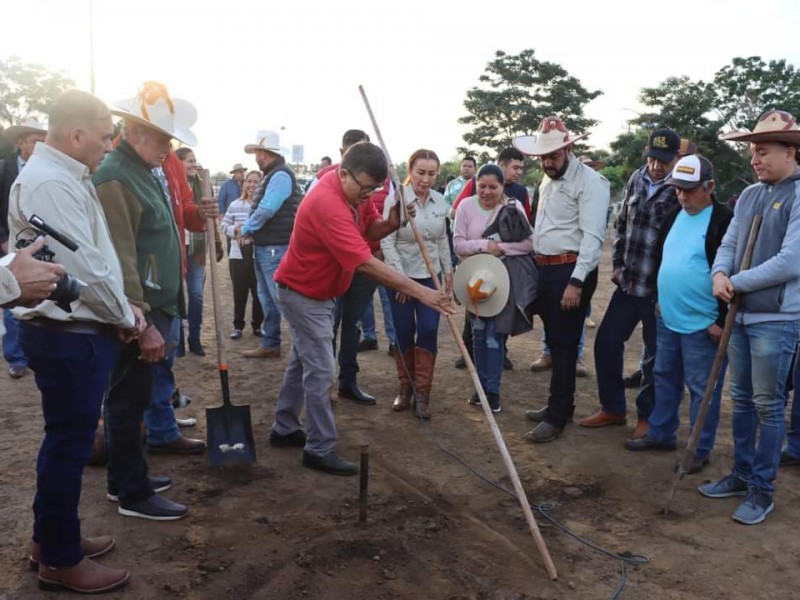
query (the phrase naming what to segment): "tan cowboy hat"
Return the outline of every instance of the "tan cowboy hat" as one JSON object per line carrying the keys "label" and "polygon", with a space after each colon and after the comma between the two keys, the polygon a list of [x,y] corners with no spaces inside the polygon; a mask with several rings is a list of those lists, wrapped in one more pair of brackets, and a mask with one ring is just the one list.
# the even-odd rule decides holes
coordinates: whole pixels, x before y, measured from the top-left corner
{"label": "tan cowboy hat", "polygon": [[279,134],[273,131],[265,130],[259,130],[256,135],[256,142],[253,144],[248,144],[244,147],[244,151],[249,154],[253,154],[258,150],[263,150],[279,156],[281,155]]}
{"label": "tan cowboy hat", "polygon": [[581,155],[578,159],[581,163],[595,170],[600,170],[606,166],[606,162],[601,160],[597,160],[585,155]]}
{"label": "tan cowboy hat", "polygon": [[490,254],[476,254],[461,262],[456,271],[453,284],[455,296],[461,304],[466,306],[469,311],[477,316],[486,317],[496,316],[503,310],[508,301],[510,289],[510,281],[508,271],[500,259]]}
{"label": "tan cowboy hat", "polygon": [[512,145],[523,154],[535,156],[540,156],[552,153],[588,136],[588,133],[572,137],[560,117],[550,116],[543,119],[536,134],[517,137],[512,141]]}
{"label": "tan cowboy hat", "polygon": [[36,118],[28,116],[20,124],[9,127],[3,131],[2,135],[4,140],[10,143],[14,143],[18,140],[20,136],[26,135],[32,133],[47,133],[48,128],[40,123]]}
{"label": "tan cowboy hat", "polygon": [[230,171],[229,173],[232,174],[238,171],[246,171],[246,168],[240,163],[236,163]]}
{"label": "tan cowboy hat", "polygon": [[800,130],[794,117],[790,113],[780,110],[771,110],[761,116],[752,132],[746,130],[733,132],[719,136],[721,140],[747,142],[779,142],[800,145]]}
{"label": "tan cowboy hat", "polygon": [[179,98],[171,98],[165,85],[156,81],[147,81],[142,84],[139,92],[136,96],[112,103],[111,113],[124,118],[133,120],[172,137],[189,146],[194,146],[197,142],[197,138],[190,128],[197,121],[197,111],[193,104]]}

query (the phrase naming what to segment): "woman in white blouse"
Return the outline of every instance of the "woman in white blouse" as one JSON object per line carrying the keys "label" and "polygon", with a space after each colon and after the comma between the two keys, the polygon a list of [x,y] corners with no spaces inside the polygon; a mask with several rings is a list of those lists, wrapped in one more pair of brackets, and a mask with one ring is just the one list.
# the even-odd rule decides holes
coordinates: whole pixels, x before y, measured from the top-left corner
{"label": "woman in white blouse", "polygon": [[256,279],[253,262],[253,246],[251,241],[236,237],[235,228],[245,222],[251,213],[251,203],[254,191],[261,177],[261,172],[253,170],[249,172],[244,179],[241,197],[231,203],[222,221],[221,228],[224,234],[231,238],[229,257],[229,269],[233,289],[234,313],[232,339],[237,340],[241,338],[245,323],[245,316],[248,294],[252,297],[251,324],[254,335],[261,337],[261,328],[264,317],[261,305],[258,298]]}
{"label": "woman in white blouse", "polygon": [[[405,410],[415,403],[418,417],[429,419],[429,399],[437,351],[437,336],[440,314],[403,294],[396,293],[391,296],[392,315],[395,325],[398,350],[395,355],[401,391],[393,403],[393,409],[399,411]],[[408,176],[403,192],[406,203],[414,203],[416,213],[415,222],[438,276],[444,279],[445,290],[449,293],[452,288],[452,266],[446,229],[447,206],[442,195],[433,188],[441,165],[439,159],[433,151],[421,149],[414,152],[408,160]],[[403,274],[426,286],[433,288],[434,284],[410,225],[406,225],[380,241],[386,264]],[[387,198],[384,207],[384,219],[397,201],[396,195]]]}

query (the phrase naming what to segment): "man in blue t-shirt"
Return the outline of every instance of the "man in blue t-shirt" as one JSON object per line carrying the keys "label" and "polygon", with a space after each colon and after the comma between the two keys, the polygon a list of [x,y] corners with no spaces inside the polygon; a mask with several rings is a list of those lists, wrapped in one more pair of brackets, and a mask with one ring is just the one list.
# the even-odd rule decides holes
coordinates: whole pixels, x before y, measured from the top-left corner
{"label": "man in blue t-shirt", "polygon": [[[660,231],[656,251],[657,264],[657,345],[654,372],[655,401],[653,411],[648,417],[649,427],[645,437],[626,440],[625,447],[629,450],[675,450],[679,421],[679,409],[685,384],[690,393],[690,422],[694,424],[715,357],[727,309],[726,304],[715,298],[712,292],[711,267],[733,214],[726,206],[714,202],[712,195],[715,187],[713,168],[709,160],[697,155],[689,155],[677,162],[666,184],[675,187],[680,205],[667,215]],[[697,473],[708,464],[719,420],[721,394],[726,368],[724,362],[717,379],[712,401],[690,472]]]}

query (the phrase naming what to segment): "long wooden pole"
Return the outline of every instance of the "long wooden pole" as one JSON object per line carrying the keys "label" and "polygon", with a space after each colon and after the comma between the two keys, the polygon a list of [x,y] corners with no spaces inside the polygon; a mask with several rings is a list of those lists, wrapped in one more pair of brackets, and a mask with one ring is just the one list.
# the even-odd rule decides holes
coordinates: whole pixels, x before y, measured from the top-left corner
{"label": "long wooden pole", "polygon": [[[690,434],[686,448],[678,465],[677,475],[669,493],[664,510],[665,515],[668,515],[675,497],[679,483],[687,473],[694,458],[699,441],[710,407],[717,379],[724,360],[734,324],[743,296],[738,292],[734,297],[728,311],[715,358],[705,386],[704,393],[698,413]],[[754,245],[757,239],[762,219],[762,215],[756,215],[751,226],[747,243],[742,260],[741,270],[746,270],[750,268]]]}
{"label": "long wooden pole", "polygon": [[[469,373],[505,465],[510,477],[530,530],[544,562],[547,572],[552,580],[557,580],[557,571],[537,524],[518,474],[490,407],[476,370],[452,316],[446,316],[452,335],[467,366]],[[402,194],[403,187],[401,185],[363,86],[358,87],[367,110],[380,145],[386,156],[393,185],[400,193],[401,210],[405,208],[405,200]],[[421,252],[436,289],[440,291],[441,287],[437,273],[414,221],[413,217],[406,215],[407,219]]]}

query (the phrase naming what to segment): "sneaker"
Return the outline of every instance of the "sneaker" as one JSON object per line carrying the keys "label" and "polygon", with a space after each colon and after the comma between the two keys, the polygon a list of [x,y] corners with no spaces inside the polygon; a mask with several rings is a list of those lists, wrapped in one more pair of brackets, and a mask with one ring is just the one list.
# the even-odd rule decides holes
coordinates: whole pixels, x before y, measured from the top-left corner
{"label": "sneaker", "polygon": [[229,338],[233,340],[237,340],[241,339],[243,334],[241,329],[234,329]]}
{"label": "sneaker", "polygon": [[582,358],[578,358],[576,362],[576,377],[581,378],[588,377],[588,370]]}
{"label": "sneaker", "polygon": [[473,393],[468,400],[468,404],[475,406],[481,406],[480,398],[479,397],[477,392],[473,392]]}
{"label": "sneaker", "polygon": [[767,515],[773,511],[774,507],[774,503],[771,495],[759,490],[752,489],[748,492],[745,500],[737,508],[732,515],[732,519],[740,523],[747,525],[754,525],[762,522],[766,519]]}
{"label": "sneaker", "polygon": [[264,337],[264,334],[262,329],[254,326],[253,329],[253,335],[260,338]]}
{"label": "sneaker", "polygon": [[717,482],[708,482],[698,487],[699,494],[709,498],[724,498],[736,496],[746,496],[748,488],[747,483],[736,475],[732,473]]}
{"label": "sneaker", "polygon": [[784,450],[781,452],[779,464],[781,466],[791,466],[800,465],[800,458],[797,458],[789,453],[788,450]]}
{"label": "sneaker", "polygon": [[175,409],[183,408],[187,406],[192,402],[189,396],[183,393],[176,387],[173,392],[171,399],[172,406]]}
{"label": "sneaker", "polygon": [[552,360],[550,354],[543,354],[530,365],[530,370],[534,372],[539,372],[548,370],[552,368]]}
{"label": "sneaker", "polygon": [[465,359],[462,357],[460,357],[455,361],[454,366],[457,369],[466,369],[467,367]]}
{"label": "sneaker", "polygon": [[118,509],[120,515],[162,521],[173,520],[177,520],[185,517],[189,509],[185,506],[162,497],[156,494],[152,494],[149,498],[138,502],[130,503],[121,503]]}
{"label": "sneaker", "polygon": [[[172,482],[171,478],[168,476],[148,476],[149,482],[155,493],[159,493],[170,489]],[[109,501],[114,502],[119,502],[118,491],[115,485],[109,484],[106,496]]]}
{"label": "sneaker", "polygon": [[487,400],[491,410],[494,413],[500,413],[502,410],[500,403],[500,399],[499,394],[493,393],[489,393],[485,396],[487,396]]}

